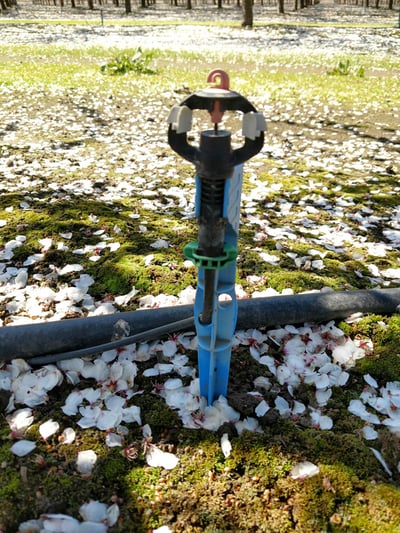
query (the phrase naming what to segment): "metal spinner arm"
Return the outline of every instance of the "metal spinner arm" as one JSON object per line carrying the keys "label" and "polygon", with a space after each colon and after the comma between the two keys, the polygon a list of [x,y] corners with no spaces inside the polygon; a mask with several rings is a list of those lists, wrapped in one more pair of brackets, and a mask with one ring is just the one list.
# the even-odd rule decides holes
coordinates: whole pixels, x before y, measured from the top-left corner
{"label": "metal spinner arm", "polygon": [[[243,163],[258,153],[263,145],[266,126],[263,115],[257,112],[253,105],[239,93],[229,90],[229,77],[224,71],[217,69],[208,74],[207,82],[212,83],[219,79],[221,84],[194,93],[171,110],[168,120],[169,124],[168,139],[171,148],[185,159],[194,164],[196,169],[196,214],[198,221],[198,241],[185,246],[184,253],[199,269],[197,289],[194,308],[195,322],[198,339],[198,351],[200,392],[210,404],[221,395],[227,396],[232,341],[237,321],[237,305],[235,293],[236,265],[243,167]],[[226,110],[243,112],[243,126],[244,146],[231,150],[231,132],[217,129]],[[199,147],[189,145],[186,133],[191,130],[192,112],[195,108],[208,110],[215,128],[201,132]]]}

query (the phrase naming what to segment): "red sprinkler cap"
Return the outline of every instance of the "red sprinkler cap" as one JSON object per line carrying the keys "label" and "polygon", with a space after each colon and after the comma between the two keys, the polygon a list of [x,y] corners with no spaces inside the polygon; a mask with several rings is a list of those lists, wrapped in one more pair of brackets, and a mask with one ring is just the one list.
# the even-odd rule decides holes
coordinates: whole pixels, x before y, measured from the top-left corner
{"label": "red sprinkler cap", "polygon": [[229,77],[227,73],[221,69],[215,69],[211,71],[210,71],[207,77],[207,81],[208,83],[212,83],[216,82],[217,79],[219,79],[219,85],[214,85],[215,90],[216,89],[223,89],[229,91]]}
{"label": "red sprinkler cap", "polygon": [[[219,79],[219,84],[213,86],[210,90],[216,93],[216,97],[220,93],[230,92],[229,89],[229,77],[227,73],[221,69],[215,69],[208,73],[207,80],[208,83],[214,83]],[[217,98],[214,103],[212,112],[210,112],[211,118],[213,123],[217,124],[221,122],[224,113],[221,109],[220,102]]]}

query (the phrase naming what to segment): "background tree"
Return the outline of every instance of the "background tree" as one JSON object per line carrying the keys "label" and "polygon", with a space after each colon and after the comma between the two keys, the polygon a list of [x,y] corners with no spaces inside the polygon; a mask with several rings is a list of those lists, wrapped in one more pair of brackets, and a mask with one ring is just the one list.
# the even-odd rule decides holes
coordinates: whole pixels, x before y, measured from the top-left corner
{"label": "background tree", "polygon": [[253,27],[253,0],[242,0],[242,4],[243,18],[242,27],[246,27],[251,28]]}
{"label": "background tree", "polygon": [[0,0],[0,10],[3,11],[4,11],[14,6],[17,6],[17,4],[15,0]]}

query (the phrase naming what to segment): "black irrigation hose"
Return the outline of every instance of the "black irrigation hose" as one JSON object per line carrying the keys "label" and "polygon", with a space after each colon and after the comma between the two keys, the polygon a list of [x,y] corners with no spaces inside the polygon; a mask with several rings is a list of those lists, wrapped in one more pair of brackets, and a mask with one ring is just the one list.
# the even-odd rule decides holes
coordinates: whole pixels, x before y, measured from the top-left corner
{"label": "black irrigation hose", "polygon": [[121,320],[128,323],[130,332],[135,335],[147,332],[151,330],[189,318],[193,317],[193,306],[187,305],[167,308],[148,309],[89,317],[66,319],[58,321],[41,322],[14,326],[0,327],[0,360],[7,361],[17,358],[28,359],[38,356],[51,355],[67,351],[86,349],[108,343],[113,340],[116,323]]}
{"label": "black irrigation hose", "polygon": [[[9,361],[16,358],[23,358],[35,364],[45,364],[39,361],[50,362],[49,357],[65,358],[66,353],[69,357],[78,357],[103,351],[129,343],[138,342],[161,336],[178,331],[193,329],[194,305],[177,306],[145,310],[140,310],[86,318],[73,319],[16,326],[0,327],[0,361]],[[237,329],[256,328],[265,328],[289,324],[301,324],[307,322],[323,322],[345,318],[354,313],[374,313],[380,315],[390,315],[400,310],[400,288],[395,289],[381,289],[320,292],[263,298],[255,298],[238,301],[238,312]],[[134,335],[110,342],[113,337],[114,328],[118,320],[126,321]]]}
{"label": "black irrigation hose", "polygon": [[139,342],[143,342],[158,339],[172,332],[184,331],[194,326],[194,317],[171,323],[136,334],[98,345],[65,352],[35,357],[29,359],[29,364],[34,365],[43,365],[69,359],[82,357],[101,353],[105,351],[114,349],[131,344]]}

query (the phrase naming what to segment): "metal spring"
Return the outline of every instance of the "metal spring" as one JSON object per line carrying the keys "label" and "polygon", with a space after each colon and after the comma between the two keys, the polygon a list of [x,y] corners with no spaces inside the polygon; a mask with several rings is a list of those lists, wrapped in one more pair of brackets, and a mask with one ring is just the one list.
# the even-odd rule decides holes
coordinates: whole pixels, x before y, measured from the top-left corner
{"label": "metal spring", "polygon": [[201,179],[201,206],[204,206],[209,212],[210,208],[214,211],[214,216],[222,216],[224,199],[225,185],[225,179]]}

